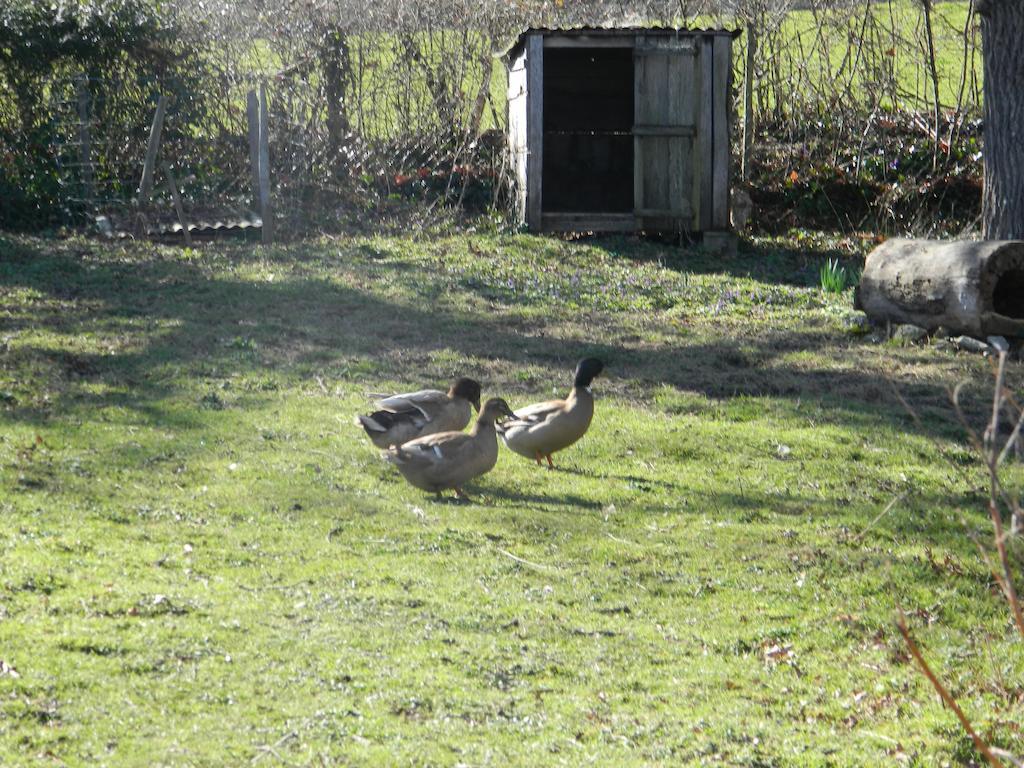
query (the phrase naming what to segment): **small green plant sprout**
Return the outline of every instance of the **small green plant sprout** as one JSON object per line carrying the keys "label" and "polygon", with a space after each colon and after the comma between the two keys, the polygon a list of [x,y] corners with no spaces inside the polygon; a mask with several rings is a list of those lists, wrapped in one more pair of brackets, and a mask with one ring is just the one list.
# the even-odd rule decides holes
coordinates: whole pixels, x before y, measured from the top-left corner
{"label": "small green plant sprout", "polygon": [[850,282],[850,275],[845,267],[840,266],[838,258],[827,260],[820,270],[820,282],[823,293],[842,293]]}

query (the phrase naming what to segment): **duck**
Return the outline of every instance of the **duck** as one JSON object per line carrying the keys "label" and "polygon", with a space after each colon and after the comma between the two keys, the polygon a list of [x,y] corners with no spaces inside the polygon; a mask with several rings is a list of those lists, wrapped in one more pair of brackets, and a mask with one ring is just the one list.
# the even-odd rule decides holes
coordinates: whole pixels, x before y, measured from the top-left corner
{"label": "duck", "polygon": [[594,399],[590,389],[592,381],[604,368],[602,361],[596,358],[584,358],[579,361],[575,369],[573,388],[564,400],[554,400],[530,405],[516,411],[515,419],[505,421],[497,428],[505,445],[511,450],[525,457],[533,459],[540,465],[545,457],[549,467],[554,468],[552,454],[574,444],[587,432],[594,414]]}
{"label": "duck", "polygon": [[440,500],[442,490],[453,489],[459,498],[469,500],[462,487],[465,483],[488,472],[495,466],[498,456],[496,421],[502,417],[513,417],[514,413],[504,399],[490,397],[483,405],[471,430],[467,433],[459,431],[445,431],[418,438],[400,445],[391,446],[383,455],[385,461],[394,465],[408,482],[418,489],[435,493]]}
{"label": "duck", "polygon": [[455,380],[447,392],[428,389],[414,392],[381,397],[374,405],[379,409],[368,415],[357,415],[355,422],[357,426],[361,426],[375,447],[383,449],[435,433],[464,430],[471,418],[473,409],[480,411],[481,384],[472,378],[462,377]]}

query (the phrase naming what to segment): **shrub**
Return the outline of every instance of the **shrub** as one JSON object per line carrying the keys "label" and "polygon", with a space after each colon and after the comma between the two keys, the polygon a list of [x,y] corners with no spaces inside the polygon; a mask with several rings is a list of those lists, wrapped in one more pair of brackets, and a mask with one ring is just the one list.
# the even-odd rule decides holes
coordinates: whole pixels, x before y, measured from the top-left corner
{"label": "shrub", "polygon": [[[0,201],[0,226],[12,228],[37,228],[54,222],[58,218],[59,185],[54,148],[59,124],[52,109],[61,92],[60,85],[81,72],[92,79],[105,78],[120,69],[129,69],[135,78],[162,76],[176,70],[195,71],[193,48],[166,7],[148,0],[100,0],[88,3],[42,3],[37,0],[10,0],[0,5]],[[140,110],[132,111],[137,123]]]}

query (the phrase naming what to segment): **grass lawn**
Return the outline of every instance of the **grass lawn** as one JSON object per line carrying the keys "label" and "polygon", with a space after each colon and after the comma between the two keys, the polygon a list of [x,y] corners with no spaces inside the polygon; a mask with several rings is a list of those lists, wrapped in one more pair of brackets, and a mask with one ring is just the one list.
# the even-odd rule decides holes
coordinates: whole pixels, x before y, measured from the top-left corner
{"label": "grass lawn", "polygon": [[[1005,748],[1024,754],[1024,648],[967,531],[986,529],[985,479],[952,416],[943,387],[967,378],[968,411],[980,423],[990,388],[989,364],[979,357],[867,342],[842,327],[852,294],[824,297],[815,286],[827,250],[817,241],[747,243],[733,260],[623,239],[573,243],[527,235],[418,236],[331,240],[267,250],[251,245],[181,248],[0,236],[0,765],[49,765],[790,765],[968,764],[978,761],[967,738],[910,662],[892,619],[901,604],[927,657],[982,733]],[[503,449],[496,470],[468,487],[473,503],[438,502],[405,484],[351,422],[369,392],[443,386],[456,375],[472,375],[515,407],[568,390],[574,361],[585,354],[605,360],[592,431],[549,472]],[[900,408],[887,380],[893,381],[922,417],[918,424]],[[1019,388],[1024,370],[1014,362],[1009,380]],[[1019,463],[1006,478],[1020,486]]]}

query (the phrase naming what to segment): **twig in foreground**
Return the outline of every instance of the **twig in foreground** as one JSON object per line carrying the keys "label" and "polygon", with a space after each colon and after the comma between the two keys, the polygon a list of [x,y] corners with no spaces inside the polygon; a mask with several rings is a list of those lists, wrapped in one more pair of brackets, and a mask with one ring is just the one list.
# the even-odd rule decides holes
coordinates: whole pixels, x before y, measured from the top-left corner
{"label": "twig in foreground", "polygon": [[993,524],[995,545],[1003,571],[1002,587],[1015,623],[1020,634],[1024,639],[1024,614],[1015,588],[1012,571],[1008,556],[1002,522],[1002,515],[997,501],[1001,498],[1009,509],[1015,513],[1017,506],[1013,499],[1004,491],[999,480],[998,470],[1000,453],[998,444],[999,418],[1004,400],[1004,381],[1006,358],[1006,353],[1001,351],[997,368],[991,420],[985,432],[983,452],[987,467],[990,481],[989,496],[989,512]]}
{"label": "twig in foreground", "polygon": [[955,713],[961,724],[971,738],[978,752],[982,754],[993,768],[1002,768],[1003,764],[993,753],[987,744],[976,732],[954,698],[933,673],[911,636],[906,622],[906,618],[902,609],[898,609],[897,626],[907,645],[910,652],[922,671],[946,705]]}
{"label": "twig in foreground", "polygon": [[994,754],[1008,761],[1010,764],[1016,768],[1024,768],[1024,761],[1018,758],[1006,750],[995,747],[992,747],[991,750]]}
{"label": "twig in foreground", "polygon": [[495,550],[515,561],[533,568],[545,571],[556,571],[559,569],[553,567],[532,562],[523,558],[517,556],[499,547],[494,547]]}
{"label": "twig in foreground", "polygon": [[897,504],[908,496],[909,490],[905,492],[896,497],[894,497],[878,515],[856,536],[854,537],[853,542],[857,542],[880,520]]}

